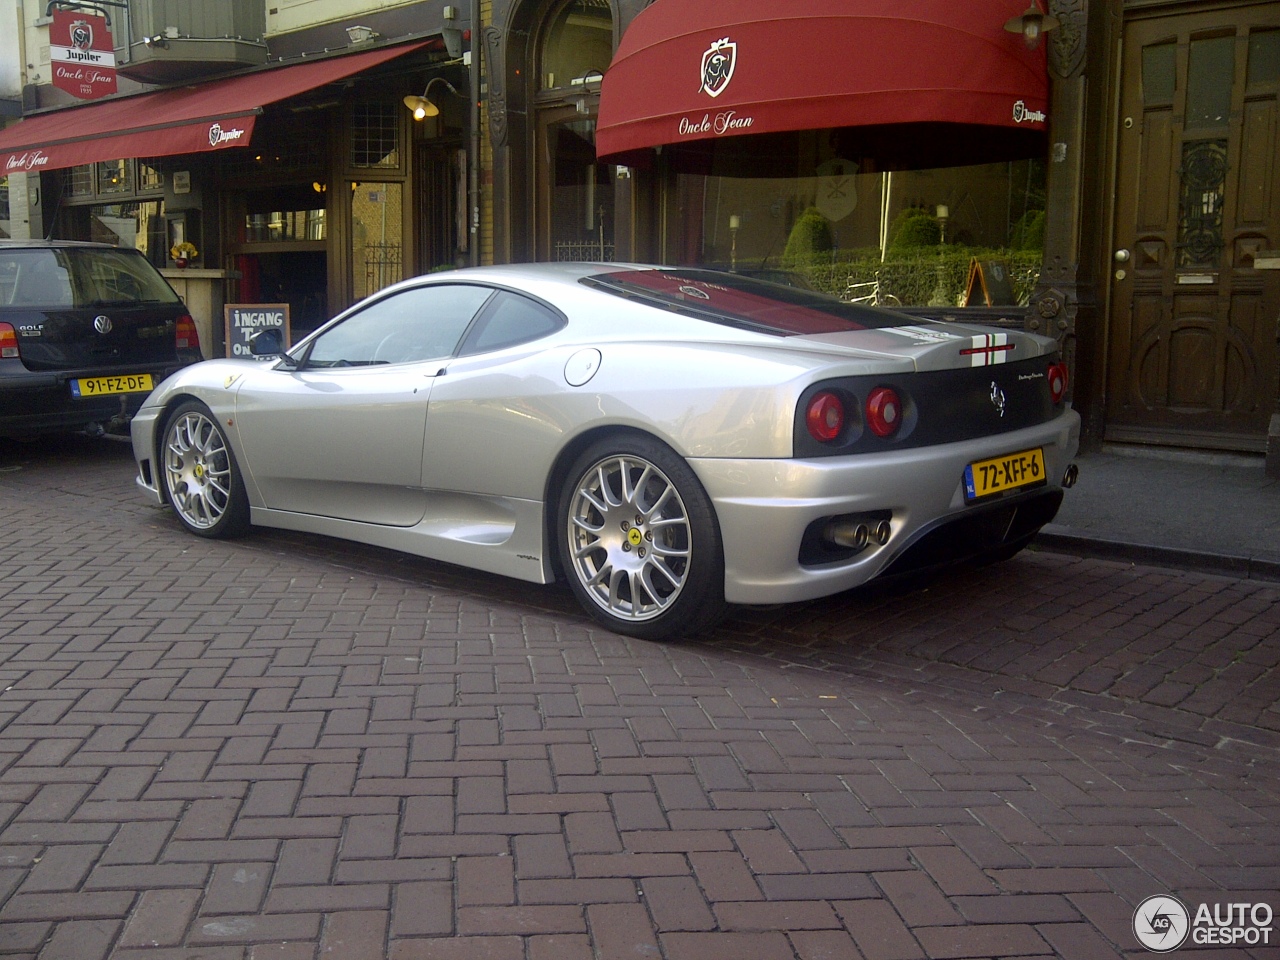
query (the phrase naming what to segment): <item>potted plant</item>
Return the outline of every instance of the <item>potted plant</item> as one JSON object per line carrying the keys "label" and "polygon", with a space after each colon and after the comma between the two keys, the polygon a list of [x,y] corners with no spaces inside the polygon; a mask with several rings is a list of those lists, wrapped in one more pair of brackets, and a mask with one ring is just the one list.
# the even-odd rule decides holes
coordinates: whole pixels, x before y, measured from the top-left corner
{"label": "potted plant", "polygon": [[192,243],[184,241],[171,247],[170,254],[177,268],[186,268],[198,255],[198,251]]}

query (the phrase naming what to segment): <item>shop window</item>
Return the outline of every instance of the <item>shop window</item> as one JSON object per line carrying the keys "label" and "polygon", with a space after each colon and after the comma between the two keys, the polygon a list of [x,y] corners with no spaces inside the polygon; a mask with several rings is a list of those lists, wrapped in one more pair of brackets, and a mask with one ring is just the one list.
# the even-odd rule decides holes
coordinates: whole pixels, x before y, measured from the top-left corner
{"label": "shop window", "polygon": [[612,19],[608,0],[573,0],[559,11],[547,32],[541,53],[540,85],[542,89],[567,88],[586,77],[599,78],[609,66],[613,49]]}
{"label": "shop window", "polygon": [[92,206],[82,209],[88,218],[88,240],[135,248],[142,252],[150,262],[163,267],[167,262],[169,245],[167,235],[167,226],[161,200],[151,200]]}
{"label": "shop window", "polygon": [[163,189],[165,178],[164,165],[163,161],[152,159],[138,159],[137,164],[137,188],[139,192],[158,191]]}
{"label": "shop window", "polygon": [[325,207],[326,188],[317,180],[311,184],[285,185],[245,192],[245,225],[243,241],[253,243],[324,241],[327,237],[327,221]]}
{"label": "shop window", "polygon": [[352,182],[351,186],[352,262],[353,300],[359,300],[403,278],[403,184],[388,182]]}
{"label": "shop window", "polygon": [[9,196],[9,178],[0,176],[0,237],[8,238],[12,235]]}
{"label": "shop window", "polygon": [[124,159],[100,162],[95,165],[97,193],[101,195],[132,193],[134,188],[132,180],[133,168],[133,161]]}
{"label": "shop window", "polygon": [[396,104],[376,102],[360,102],[352,105],[351,126],[350,167],[354,169],[376,168],[385,169],[398,169],[400,165],[399,142],[400,119],[405,110]]}
{"label": "shop window", "polygon": [[92,165],[75,166],[68,171],[66,184],[66,192],[69,197],[92,197],[94,193],[94,170]]}
{"label": "shop window", "polygon": [[1043,254],[1046,164],[1038,159],[970,166],[893,172],[863,171],[855,162],[834,158],[808,167],[792,177],[766,177],[678,175],[668,211],[670,227],[659,255],[663,262],[709,267],[821,290],[850,301],[894,307],[983,305],[967,282],[975,262],[1007,279],[1009,288],[990,304],[1026,305],[1038,280]]}

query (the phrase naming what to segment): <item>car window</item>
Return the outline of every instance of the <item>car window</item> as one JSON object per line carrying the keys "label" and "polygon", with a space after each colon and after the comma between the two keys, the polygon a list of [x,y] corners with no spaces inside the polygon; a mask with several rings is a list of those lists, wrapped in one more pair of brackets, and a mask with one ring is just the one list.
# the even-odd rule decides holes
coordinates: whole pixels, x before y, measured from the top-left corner
{"label": "car window", "polygon": [[92,307],[110,303],[177,303],[179,298],[173,290],[144,258],[134,252],[96,248],[24,249],[0,250],[0,303],[20,306],[61,307]]}
{"label": "car window", "polygon": [[558,330],[564,323],[563,318],[549,307],[527,297],[508,291],[500,291],[469,332],[460,353],[468,355],[495,350],[540,338]]}
{"label": "car window", "polygon": [[73,281],[76,287],[77,305],[91,306],[113,303],[175,302],[180,298],[140,253],[123,250],[69,250]]}
{"label": "car window", "polygon": [[611,294],[698,319],[775,336],[812,335],[901,326],[904,321],[901,313],[842,301],[816,291],[767,282],[737,274],[693,268],[666,268],[657,270],[620,270],[583,278],[579,282]]}
{"label": "car window", "polygon": [[461,284],[433,284],[405,289],[376,300],[321,334],[313,342],[305,359],[308,366],[344,366],[405,363],[452,356],[469,324],[493,292],[491,288]]}
{"label": "car window", "polygon": [[20,249],[0,253],[3,260],[0,271],[7,279],[7,303],[16,306],[68,307],[74,305],[69,270],[65,254],[51,250],[37,249]]}

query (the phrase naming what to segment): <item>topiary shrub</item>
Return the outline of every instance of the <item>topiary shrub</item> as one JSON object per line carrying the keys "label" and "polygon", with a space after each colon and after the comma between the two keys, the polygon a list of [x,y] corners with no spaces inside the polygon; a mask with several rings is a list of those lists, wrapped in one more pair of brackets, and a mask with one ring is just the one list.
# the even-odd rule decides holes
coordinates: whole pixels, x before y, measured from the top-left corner
{"label": "topiary shrub", "polygon": [[1033,210],[1025,213],[1014,226],[1010,243],[1011,249],[1024,250],[1042,250],[1044,243],[1045,221],[1045,212],[1041,210]]}
{"label": "topiary shrub", "polygon": [[828,252],[833,249],[834,243],[829,222],[816,207],[810,207],[803,212],[791,229],[784,251],[784,259],[793,262],[811,258],[814,254]]}
{"label": "topiary shrub", "polygon": [[889,250],[903,252],[923,247],[937,247],[941,242],[941,228],[935,217],[919,208],[908,208],[898,215],[891,226]]}

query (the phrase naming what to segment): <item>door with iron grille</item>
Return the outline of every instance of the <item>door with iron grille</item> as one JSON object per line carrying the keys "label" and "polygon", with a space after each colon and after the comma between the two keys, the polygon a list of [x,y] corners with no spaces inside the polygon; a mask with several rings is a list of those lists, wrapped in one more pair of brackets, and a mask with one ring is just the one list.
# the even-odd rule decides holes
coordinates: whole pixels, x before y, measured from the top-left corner
{"label": "door with iron grille", "polygon": [[1280,244],[1280,166],[1276,160],[1280,118],[1276,107],[1280,76],[1280,4],[1267,3],[1132,20],[1124,32],[1108,369],[1107,439],[1229,449],[1262,450],[1277,388],[1277,316],[1280,311],[1280,272],[1265,269]]}

